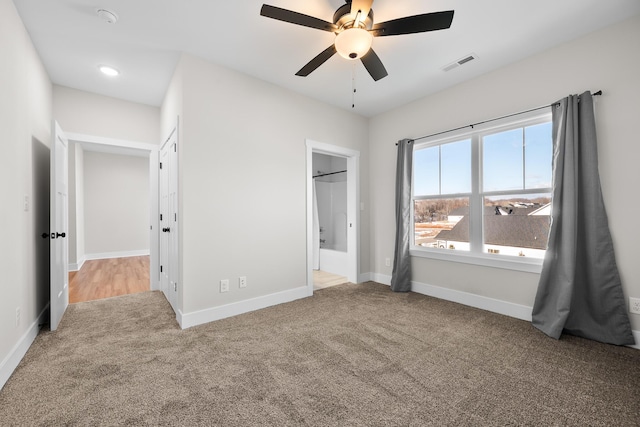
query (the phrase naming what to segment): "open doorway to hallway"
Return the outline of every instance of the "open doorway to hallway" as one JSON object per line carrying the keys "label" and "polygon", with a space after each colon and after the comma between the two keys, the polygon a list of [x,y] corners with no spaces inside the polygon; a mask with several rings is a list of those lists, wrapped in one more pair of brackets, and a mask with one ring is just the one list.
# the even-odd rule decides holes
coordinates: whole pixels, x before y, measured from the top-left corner
{"label": "open doorway to hallway", "polygon": [[84,135],[68,134],[70,138],[69,169],[69,223],[68,232],[70,257],[69,282],[69,303],[88,301],[153,290],[152,270],[154,261],[153,246],[157,244],[157,228],[153,221],[157,216],[157,177],[157,147],[147,144],[112,140]]}

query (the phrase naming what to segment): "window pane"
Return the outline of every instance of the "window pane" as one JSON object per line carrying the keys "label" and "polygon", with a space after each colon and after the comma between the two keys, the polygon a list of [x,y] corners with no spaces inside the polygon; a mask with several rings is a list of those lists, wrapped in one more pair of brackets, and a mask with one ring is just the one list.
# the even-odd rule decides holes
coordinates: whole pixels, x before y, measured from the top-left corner
{"label": "window pane", "polygon": [[484,216],[483,220],[484,253],[517,256],[525,256],[535,258],[543,258],[547,247],[547,242],[550,224],[550,208],[551,196],[549,193],[518,195],[496,197],[484,197]]}
{"label": "window pane", "polygon": [[483,137],[483,189],[485,192],[490,191],[500,191],[522,189],[523,185],[523,129],[520,128]]}
{"label": "window pane", "polygon": [[439,146],[415,150],[413,159],[414,181],[414,195],[439,195]]}
{"label": "window pane", "polygon": [[550,188],[552,181],[552,124],[550,122],[532,126],[525,128],[525,187],[528,189],[543,188]]}
{"label": "window pane", "polygon": [[471,139],[452,143],[441,145],[441,194],[448,194],[471,193]]}
{"label": "window pane", "polygon": [[453,198],[451,199],[432,199],[415,201],[414,207],[415,233],[414,243],[418,246],[456,250],[469,250],[469,198]]}

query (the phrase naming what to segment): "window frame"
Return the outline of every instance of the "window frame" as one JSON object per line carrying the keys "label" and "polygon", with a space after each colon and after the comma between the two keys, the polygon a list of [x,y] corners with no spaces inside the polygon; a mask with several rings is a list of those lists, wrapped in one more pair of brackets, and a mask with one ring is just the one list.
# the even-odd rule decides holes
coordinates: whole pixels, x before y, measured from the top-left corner
{"label": "window frame", "polygon": [[[496,133],[551,122],[551,108],[540,110],[523,113],[491,121],[460,130],[453,131],[427,138],[418,143],[414,143],[413,152],[426,148],[445,144],[467,139],[471,139],[471,193],[443,194],[424,196],[418,196],[414,195],[415,186],[413,182],[414,176],[412,172],[412,188],[410,216],[413,233],[415,232],[415,202],[419,200],[445,198],[469,197],[469,251],[453,251],[415,245],[415,238],[411,238],[410,249],[410,256],[453,262],[535,273],[541,273],[543,259],[484,253],[483,226],[483,217],[484,197],[519,194],[552,193],[552,187],[516,190],[482,192],[483,168],[482,137]],[[525,160],[523,157],[523,168]]]}

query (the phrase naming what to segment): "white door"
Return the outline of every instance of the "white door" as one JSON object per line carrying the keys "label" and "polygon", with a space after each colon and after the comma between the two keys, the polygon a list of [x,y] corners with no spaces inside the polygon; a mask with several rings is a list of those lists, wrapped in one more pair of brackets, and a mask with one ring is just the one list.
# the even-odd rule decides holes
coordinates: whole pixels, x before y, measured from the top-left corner
{"label": "white door", "polygon": [[169,191],[168,195],[169,203],[168,231],[169,237],[168,247],[169,257],[169,291],[170,297],[169,302],[177,313],[178,301],[178,278],[179,276],[178,247],[178,171],[177,131],[174,131],[169,141],[170,145],[169,150],[169,166],[168,174],[169,178],[168,187]]}
{"label": "white door", "polygon": [[161,225],[160,242],[160,254],[161,288],[176,313],[178,308],[178,279],[179,275],[178,254],[178,192],[177,129],[175,129],[162,147],[160,153],[160,221]]}
{"label": "white door", "polygon": [[160,287],[166,298],[170,301],[169,284],[169,234],[167,230],[169,222],[169,188],[168,183],[169,155],[169,149],[170,143],[165,143],[160,152],[159,173],[159,196],[160,234],[159,238],[160,242]]}
{"label": "white door", "polygon": [[68,274],[68,242],[67,238],[68,226],[68,141],[57,122],[54,121],[52,126],[51,165],[50,172],[51,176],[50,221],[51,257],[50,270],[50,327],[52,331],[56,330],[69,303]]}

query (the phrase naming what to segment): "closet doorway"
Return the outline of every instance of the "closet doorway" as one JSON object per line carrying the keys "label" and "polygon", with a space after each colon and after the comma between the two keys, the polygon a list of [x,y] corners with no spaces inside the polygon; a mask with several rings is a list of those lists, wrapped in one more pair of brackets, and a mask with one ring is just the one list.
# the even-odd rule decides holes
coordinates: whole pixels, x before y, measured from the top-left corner
{"label": "closet doorway", "polygon": [[359,152],[341,147],[307,140],[307,257],[308,275],[307,284],[311,291],[347,282],[358,283],[359,223]]}

